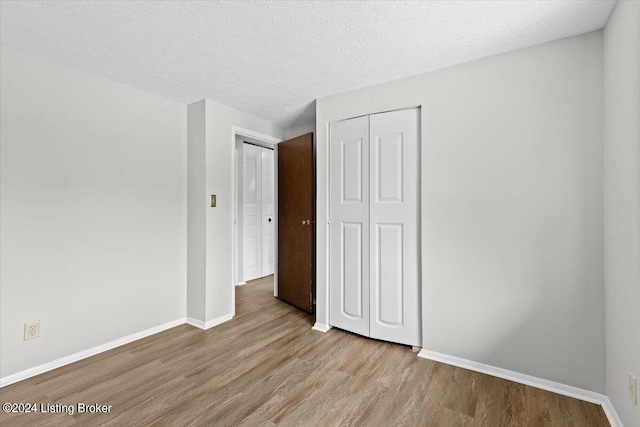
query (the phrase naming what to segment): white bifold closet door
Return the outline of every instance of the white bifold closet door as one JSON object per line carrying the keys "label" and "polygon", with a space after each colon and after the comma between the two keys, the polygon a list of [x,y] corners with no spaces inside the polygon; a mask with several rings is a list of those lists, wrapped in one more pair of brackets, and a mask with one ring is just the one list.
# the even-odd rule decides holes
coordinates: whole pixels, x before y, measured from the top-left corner
{"label": "white bifold closet door", "polygon": [[419,228],[420,150],[419,108],[378,114],[332,123],[330,127],[330,273],[330,325],[377,339],[417,346],[421,346],[419,262]]}
{"label": "white bifold closet door", "polygon": [[330,124],[330,160],[329,164],[330,222],[330,249],[329,253],[330,273],[330,325],[369,337],[370,299],[369,285],[370,277],[370,265],[369,248],[370,244],[369,215],[369,117],[365,116]]}
{"label": "white bifold closet door", "polygon": [[274,223],[275,219],[274,212],[275,189],[274,184],[274,157],[273,150],[246,143],[243,146],[243,280],[246,281],[269,275],[274,273]]}

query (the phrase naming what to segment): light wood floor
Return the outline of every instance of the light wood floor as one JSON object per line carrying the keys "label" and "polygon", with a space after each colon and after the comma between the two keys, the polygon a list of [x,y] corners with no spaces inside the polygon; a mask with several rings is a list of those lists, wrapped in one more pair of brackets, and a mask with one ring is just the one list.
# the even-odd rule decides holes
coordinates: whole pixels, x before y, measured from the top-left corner
{"label": "light wood floor", "polygon": [[114,406],[110,414],[76,414],[72,416],[45,414],[0,415],[0,424],[4,427],[16,425],[107,425],[111,426],[158,425],[221,425],[225,426],[284,425],[350,425],[383,426],[410,425],[445,426],[609,426],[599,406],[497,378],[418,358],[408,347],[370,340],[335,329],[325,334],[310,330],[314,318],[272,297],[272,278],[266,278],[237,288],[237,315],[233,320],[206,331],[183,325],[87,359],[0,389],[0,401],[4,402],[99,403]]}

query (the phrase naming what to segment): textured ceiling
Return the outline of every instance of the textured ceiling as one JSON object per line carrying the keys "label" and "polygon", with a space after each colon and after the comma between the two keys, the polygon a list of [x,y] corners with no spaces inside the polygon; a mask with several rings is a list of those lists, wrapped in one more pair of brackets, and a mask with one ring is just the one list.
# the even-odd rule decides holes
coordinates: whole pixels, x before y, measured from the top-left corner
{"label": "textured ceiling", "polygon": [[0,4],[2,44],[187,104],[206,97],[254,115],[288,126],[313,121],[315,114],[313,100],[319,97],[404,77],[499,53],[603,28],[616,0],[558,1],[528,1],[318,2],[226,2],[58,1],[54,2],[4,1]]}

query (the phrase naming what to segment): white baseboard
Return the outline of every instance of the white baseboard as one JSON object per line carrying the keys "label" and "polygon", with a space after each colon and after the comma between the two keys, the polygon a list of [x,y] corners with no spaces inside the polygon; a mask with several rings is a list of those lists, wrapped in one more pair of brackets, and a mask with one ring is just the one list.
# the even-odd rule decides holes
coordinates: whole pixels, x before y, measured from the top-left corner
{"label": "white baseboard", "polygon": [[331,326],[324,324],[316,322],[315,323],[312,328],[312,330],[314,330],[319,331],[324,333],[329,331],[331,328]]}
{"label": "white baseboard", "polygon": [[0,378],[0,388],[58,368],[115,348],[152,335],[185,323],[185,318],[181,318],[123,337],[92,348],[59,358],[47,363],[31,368]]}
{"label": "white baseboard", "polygon": [[602,404],[603,409],[611,426],[612,427],[624,427],[622,422],[618,414],[608,396],[607,396]]}
{"label": "white baseboard", "polygon": [[247,282],[245,281],[243,281],[238,283],[237,282],[236,286],[243,286],[247,284]]}
{"label": "white baseboard", "polygon": [[233,314],[229,313],[229,314],[224,315],[214,319],[207,321],[205,325],[205,330],[213,327],[230,320],[234,317]]}
{"label": "white baseboard", "polygon": [[418,353],[418,357],[440,362],[474,371],[479,372],[512,381],[581,400],[601,405],[605,402],[606,397],[602,394],[559,383],[504,369],[436,352],[423,349]]}
{"label": "white baseboard", "polygon": [[187,316],[185,323],[200,329],[205,329],[205,322],[200,320],[188,317]]}
{"label": "white baseboard", "polygon": [[52,370],[98,354],[129,343],[180,325],[186,323],[204,330],[208,329],[231,319],[234,315],[228,314],[206,322],[191,318],[182,318],[169,322],[123,337],[101,345],[69,355],[35,367],[31,368],[0,378],[0,388],[32,377]]}
{"label": "white baseboard", "polygon": [[213,327],[232,319],[234,315],[230,313],[225,315],[224,315],[214,319],[204,322],[200,320],[188,317],[186,319],[186,323],[192,326],[196,327],[200,329],[206,330]]}

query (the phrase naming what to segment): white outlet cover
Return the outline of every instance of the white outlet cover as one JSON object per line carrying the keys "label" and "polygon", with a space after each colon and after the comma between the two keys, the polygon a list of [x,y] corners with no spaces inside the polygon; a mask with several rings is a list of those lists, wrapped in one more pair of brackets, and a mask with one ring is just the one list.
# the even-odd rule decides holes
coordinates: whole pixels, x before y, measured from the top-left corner
{"label": "white outlet cover", "polygon": [[40,323],[39,319],[34,321],[28,322],[24,324],[24,341],[34,339],[39,337],[40,333]]}

